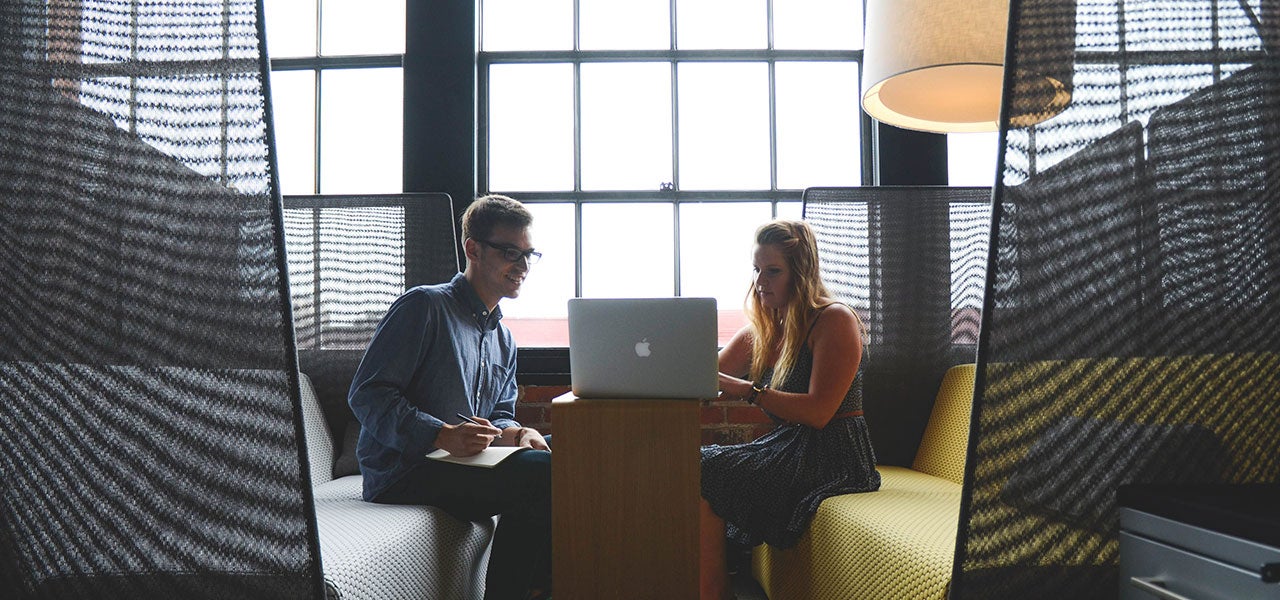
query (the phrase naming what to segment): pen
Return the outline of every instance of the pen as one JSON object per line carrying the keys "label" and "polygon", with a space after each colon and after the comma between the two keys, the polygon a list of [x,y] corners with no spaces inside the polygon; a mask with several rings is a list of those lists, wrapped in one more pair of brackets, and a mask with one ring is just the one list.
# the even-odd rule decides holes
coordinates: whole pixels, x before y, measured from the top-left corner
{"label": "pen", "polygon": [[[458,417],[470,423],[484,427],[487,425],[482,424],[471,418],[460,413],[455,413]],[[501,436],[501,433],[494,435],[495,439]],[[487,427],[492,427],[491,425]]]}

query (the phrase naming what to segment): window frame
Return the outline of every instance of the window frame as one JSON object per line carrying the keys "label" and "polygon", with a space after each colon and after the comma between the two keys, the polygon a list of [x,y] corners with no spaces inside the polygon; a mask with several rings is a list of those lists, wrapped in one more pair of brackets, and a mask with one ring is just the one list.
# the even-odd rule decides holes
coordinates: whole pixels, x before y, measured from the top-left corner
{"label": "window frame", "polygon": [[[404,57],[405,92],[404,192],[446,192],[453,197],[458,218],[472,199],[481,193],[479,132],[484,122],[480,117],[479,3],[475,1],[438,3],[406,2],[406,49]],[[946,185],[946,135],[908,131],[880,124],[859,109],[861,126],[862,185],[905,184]],[[517,379],[521,385],[567,385],[569,381],[568,348],[519,348]],[[670,201],[680,194],[713,200],[757,200],[747,192],[735,191],[722,196],[708,192],[679,192],[673,191],[625,192],[629,199]],[[524,202],[567,201],[567,194],[511,191]],[[777,200],[799,200],[803,189],[776,194]],[[616,192],[593,192],[601,199]]]}
{"label": "window frame", "polygon": [[[680,50],[675,48],[675,35],[671,36],[669,50],[580,50],[575,38],[573,50],[499,51],[477,51],[476,56],[477,121],[476,160],[477,195],[500,193],[515,197],[528,204],[547,203],[572,204],[574,212],[574,298],[584,295],[582,210],[585,205],[615,203],[651,203],[669,206],[673,209],[672,289],[677,296],[682,294],[680,205],[687,203],[769,202],[771,216],[778,217],[779,202],[799,202],[804,189],[779,189],[778,182],[777,90],[776,69],[779,62],[818,62],[852,64],[862,72],[862,50],[798,50],[773,48],[772,3],[766,3],[768,38],[765,48],[721,50]],[[661,63],[668,67],[672,83],[671,182],[661,190],[584,190],[582,173],[581,78],[582,64],[614,64]],[[764,64],[767,71],[769,189],[739,190],[685,190],[680,187],[679,71],[682,65],[698,63],[744,63]],[[553,192],[490,188],[489,183],[489,142],[487,126],[489,115],[489,75],[493,66],[514,64],[568,64],[573,71],[573,189]],[[567,349],[539,347],[522,349],[521,373],[527,372],[524,363],[533,363],[527,377],[550,374],[567,375],[567,364],[559,361],[561,354],[567,361]],[[855,107],[860,114],[858,156],[861,182],[870,180],[870,144],[865,143],[870,120]],[[674,31],[675,14],[674,6],[670,17]]]}
{"label": "window frame", "polygon": [[[276,58],[270,59],[270,71],[275,72],[309,71],[313,72],[314,116],[313,128],[314,133],[313,162],[313,193],[308,195],[324,195],[325,191],[322,185],[322,175],[321,162],[323,129],[322,124],[322,89],[324,72],[330,71],[377,68],[399,68],[403,70],[404,54],[381,54],[375,55],[325,56]],[[317,35],[317,47],[320,40]]]}

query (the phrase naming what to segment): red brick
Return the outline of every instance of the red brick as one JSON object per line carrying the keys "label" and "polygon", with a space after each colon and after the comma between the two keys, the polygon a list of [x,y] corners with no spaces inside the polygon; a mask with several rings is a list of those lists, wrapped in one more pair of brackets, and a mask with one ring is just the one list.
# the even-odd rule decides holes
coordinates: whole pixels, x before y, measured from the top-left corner
{"label": "red brick", "polygon": [[700,423],[705,426],[715,424],[717,425],[725,423],[725,412],[722,407],[708,406],[703,406],[700,410]]}
{"label": "red brick", "polygon": [[703,428],[701,431],[701,441],[702,445],[722,444],[727,444],[724,435],[724,430],[719,428]]}
{"label": "red brick", "polygon": [[756,407],[747,405],[740,405],[726,408],[726,419],[729,424],[749,424],[772,423],[772,419],[760,409]]}
{"label": "red brick", "polygon": [[753,434],[751,440],[752,442],[775,428],[775,425],[771,424],[765,425],[756,425],[753,429]]}
{"label": "red brick", "polygon": [[537,427],[547,422],[546,415],[547,411],[540,406],[517,405],[516,410],[516,420],[522,424],[533,427]]}
{"label": "red brick", "polygon": [[708,444],[731,445],[738,444],[746,442],[752,433],[750,429],[741,427],[722,427],[703,427],[701,434],[702,441],[704,445]]}

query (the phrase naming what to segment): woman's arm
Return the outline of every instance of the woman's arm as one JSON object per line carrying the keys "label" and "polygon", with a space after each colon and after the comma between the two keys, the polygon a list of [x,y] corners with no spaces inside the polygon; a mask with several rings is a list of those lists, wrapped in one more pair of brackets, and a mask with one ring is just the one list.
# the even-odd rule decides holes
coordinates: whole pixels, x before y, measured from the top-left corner
{"label": "woman's arm", "polygon": [[[751,329],[749,325],[739,330],[720,351],[718,357],[720,389],[723,393],[722,398],[727,399],[739,399],[743,397],[742,378],[747,376],[750,367],[752,340]],[[745,392],[750,393],[749,382]]]}
{"label": "woman's arm", "polygon": [[[838,409],[855,377],[860,364],[862,349],[861,333],[858,320],[849,307],[837,303],[821,313],[810,337],[810,345],[814,361],[807,393],[782,392],[771,388],[755,397],[756,404],[782,419],[820,429],[826,426]],[[745,382],[747,386],[744,396],[751,394],[750,382]]]}

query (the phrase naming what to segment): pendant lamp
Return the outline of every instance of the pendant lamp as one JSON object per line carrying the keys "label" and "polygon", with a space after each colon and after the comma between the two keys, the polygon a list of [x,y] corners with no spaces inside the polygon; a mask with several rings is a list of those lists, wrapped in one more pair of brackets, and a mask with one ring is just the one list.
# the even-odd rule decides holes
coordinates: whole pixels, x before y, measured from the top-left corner
{"label": "pendant lamp", "polygon": [[[1006,30],[1009,19],[1009,0],[866,0],[864,67],[862,79],[862,104],[865,111],[878,121],[908,129],[940,133],[993,131],[998,129],[1004,80]],[[1039,18],[1034,22],[1049,24],[1041,41],[1059,47],[1070,45],[1066,52],[1038,52],[1033,55],[1051,60],[1039,60],[1036,68],[1018,68],[1013,82],[1015,90],[1007,120],[1012,128],[1038,124],[1060,113],[1070,101],[1075,11],[1060,18]],[[1052,16],[1056,11],[1048,0],[1019,1],[1019,8]]]}

